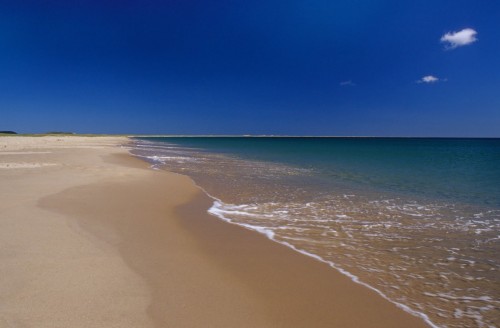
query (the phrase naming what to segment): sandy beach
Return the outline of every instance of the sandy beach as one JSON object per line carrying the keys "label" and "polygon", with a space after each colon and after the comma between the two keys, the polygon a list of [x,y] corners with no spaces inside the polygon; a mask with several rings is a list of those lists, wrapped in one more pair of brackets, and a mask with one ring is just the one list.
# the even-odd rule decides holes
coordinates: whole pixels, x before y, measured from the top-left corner
{"label": "sandy beach", "polygon": [[128,154],[126,137],[10,137],[0,137],[0,285],[0,327],[408,327],[427,327],[423,320],[407,313],[369,289],[355,283],[326,265],[267,239],[262,235],[222,221],[206,213],[212,202],[187,176],[151,169],[148,164]]}

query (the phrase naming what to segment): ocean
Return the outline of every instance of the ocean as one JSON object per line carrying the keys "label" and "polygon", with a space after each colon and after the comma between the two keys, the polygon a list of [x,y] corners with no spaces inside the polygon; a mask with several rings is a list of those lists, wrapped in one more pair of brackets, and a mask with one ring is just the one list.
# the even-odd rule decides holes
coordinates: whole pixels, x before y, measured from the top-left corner
{"label": "ocean", "polygon": [[374,290],[406,311],[421,317],[434,327],[499,327],[500,321],[500,139],[390,138],[249,137],[151,137],[135,139],[131,152],[149,161],[153,167],[188,175],[214,200],[210,213],[224,220],[264,234],[271,239],[317,259],[347,275],[354,281]]}

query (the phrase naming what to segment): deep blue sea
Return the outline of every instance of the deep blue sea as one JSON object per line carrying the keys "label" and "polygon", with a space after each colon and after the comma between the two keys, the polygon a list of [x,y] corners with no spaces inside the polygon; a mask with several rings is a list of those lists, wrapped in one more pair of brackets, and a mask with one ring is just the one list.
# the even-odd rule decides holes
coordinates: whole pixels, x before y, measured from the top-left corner
{"label": "deep blue sea", "polygon": [[158,138],[137,138],[132,153],[145,158],[156,167],[188,175],[215,200],[210,212],[222,219],[265,234],[270,238],[326,263],[364,285],[375,290],[407,311],[421,317],[432,325],[442,327],[495,327],[500,325],[500,139],[384,138],[330,138],[302,137],[292,138],[258,137],[164,137]]}

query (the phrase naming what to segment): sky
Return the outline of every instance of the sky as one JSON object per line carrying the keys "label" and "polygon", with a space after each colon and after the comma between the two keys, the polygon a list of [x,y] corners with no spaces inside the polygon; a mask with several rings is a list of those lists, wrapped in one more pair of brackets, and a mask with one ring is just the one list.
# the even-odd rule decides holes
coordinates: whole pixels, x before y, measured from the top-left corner
{"label": "sky", "polygon": [[500,2],[496,0],[423,0],[419,1],[383,0],[293,0],[211,1],[181,0],[60,1],[0,0],[0,130],[12,130],[22,133],[40,133],[50,131],[69,131],[79,133],[145,134],[259,134],[284,135],[486,137],[500,137]]}

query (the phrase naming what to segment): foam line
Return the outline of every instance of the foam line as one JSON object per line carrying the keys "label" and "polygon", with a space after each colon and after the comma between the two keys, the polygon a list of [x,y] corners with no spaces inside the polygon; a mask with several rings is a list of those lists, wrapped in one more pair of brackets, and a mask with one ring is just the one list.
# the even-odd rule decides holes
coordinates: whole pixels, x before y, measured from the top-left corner
{"label": "foam line", "polygon": [[[211,198],[214,200],[213,205],[208,209],[208,213],[226,222],[240,226],[260,233],[264,235],[269,239],[275,242],[288,247],[295,251],[328,265],[342,274],[350,278],[354,282],[372,290],[404,311],[422,319],[431,327],[436,328],[441,328],[433,323],[427,315],[421,312],[412,309],[406,305],[391,299],[378,289],[362,281],[355,275],[337,266],[334,262],[328,261],[317,255],[298,248],[290,243],[276,240],[275,238],[274,232],[263,227],[246,224],[238,223],[222,215],[225,211],[221,208],[224,203],[219,199],[209,194],[202,188],[197,186],[202,190]],[[227,206],[233,206],[232,204]]]}

